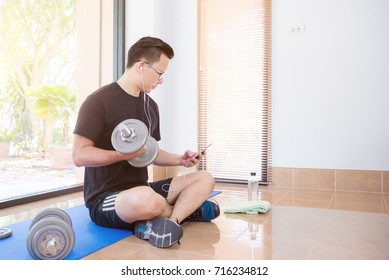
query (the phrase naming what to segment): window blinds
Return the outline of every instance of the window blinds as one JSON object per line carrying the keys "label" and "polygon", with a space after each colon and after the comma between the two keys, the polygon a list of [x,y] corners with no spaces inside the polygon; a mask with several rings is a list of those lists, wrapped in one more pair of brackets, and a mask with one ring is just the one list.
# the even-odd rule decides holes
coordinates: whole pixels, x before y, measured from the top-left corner
{"label": "window blinds", "polygon": [[208,170],[218,181],[230,181],[235,182],[246,181],[251,172],[256,172],[259,180],[264,184],[271,183],[271,9],[271,0],[199,0],[199,98],[199,149],[203,148],[212,142],[212,146],[207,151],[207,157],[200,163],[199,168]]}

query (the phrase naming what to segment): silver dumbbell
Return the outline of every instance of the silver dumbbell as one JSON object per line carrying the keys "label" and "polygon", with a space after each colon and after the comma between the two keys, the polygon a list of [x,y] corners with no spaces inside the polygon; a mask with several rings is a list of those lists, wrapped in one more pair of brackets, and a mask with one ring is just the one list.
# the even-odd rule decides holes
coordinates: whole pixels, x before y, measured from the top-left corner
{"label": "silver dumbbell", "polygon": [[132,166],[137,167],[144,167],[149,165],[154,162],[154,161],[158,155],[159,151],[158,143],[154,138],[150,136],[148,130],[146,126],[142,121],[135,119],[127,119],[117,125],[114,130],[111,136],[111,141],[114,148],[117,151],[124,154],[128,154],[133,153],[139,151],[145,144],[147,147],[147,151],[143,154],[135,158],[128,161]]}
{"label": "silver dumbbell", "polygon": [[42,211],[33,219],[30,225],[30,230],[27,241],[27,247],[30,254],[34,259],[43,260],[57,260],[64,259],[73,249],[75,242],[75,235],[72,226],[71,220],[68,214],[63,210],[55,208],[50,208]]}

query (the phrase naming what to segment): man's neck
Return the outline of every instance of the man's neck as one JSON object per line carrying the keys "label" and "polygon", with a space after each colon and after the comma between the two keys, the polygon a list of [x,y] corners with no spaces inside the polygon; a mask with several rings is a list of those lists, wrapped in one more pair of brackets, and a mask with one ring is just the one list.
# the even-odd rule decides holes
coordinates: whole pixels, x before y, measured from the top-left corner
{"label": "man's neck", "polygon": [[141,91],[132,80],[132,75],[126,70],[124,74],[119,78],[117,82],[120,87],[128,94],[135,97],[139,97],[141,92]]}

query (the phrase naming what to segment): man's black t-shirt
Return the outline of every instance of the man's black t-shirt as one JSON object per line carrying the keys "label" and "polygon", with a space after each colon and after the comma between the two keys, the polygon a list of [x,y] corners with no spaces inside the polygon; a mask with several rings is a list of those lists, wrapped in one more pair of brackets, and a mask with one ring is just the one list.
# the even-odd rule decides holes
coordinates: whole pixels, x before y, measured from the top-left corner
{"label": "man's black t-shirt", "polygon": [[[99,89],[87,97],[80,109],[76,125],[74,130],[74,134],[83,136],[93,141],[95,147],[101,148],[107,150],[114,150],[111,141],[111,135],[115,127],[121,122],[127,119],[138,119],[145,123],[149,130],[150,135],[158,141],[160,140],[159,113],[157,103],[146,94],[141,93],[139,97],[135,97],[128,94],[115,82]],[[141,168],[136,168],[132,166],[126,160],[109,165],[100,167],[86,167],[84,179],[84,198],[87,207],[90,207],[98,198],[102,194],[108,192],[121,191],[133,186],[146,185],[148,178],[147,167]],[[149,119],[145,113],[149,114]]]}

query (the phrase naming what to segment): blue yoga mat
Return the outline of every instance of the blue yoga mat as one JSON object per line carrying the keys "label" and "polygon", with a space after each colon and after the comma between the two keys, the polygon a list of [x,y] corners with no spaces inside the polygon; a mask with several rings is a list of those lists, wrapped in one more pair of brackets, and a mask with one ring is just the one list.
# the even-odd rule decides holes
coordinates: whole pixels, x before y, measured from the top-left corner
{"label": "blue yoga mat", "polygon": [[[65,259],[72,260],[80,259],[94,252],[131,235],[132,231],[126,230],[101,227],[95,224],[90,219],[88,209],[83,205],[82,205],[64,210],[71,216],[73,230],[74,230],[76,239],[74,248]],[[13,233],[11,237],[0,240],[0,260],[32,260],[27,248],[27,239],[31,222],[31,220],[27,220],[22,222],[6,226],[5,227],[11,229]],[[214,190],[210,196],[211,197],[222,192]]]}

